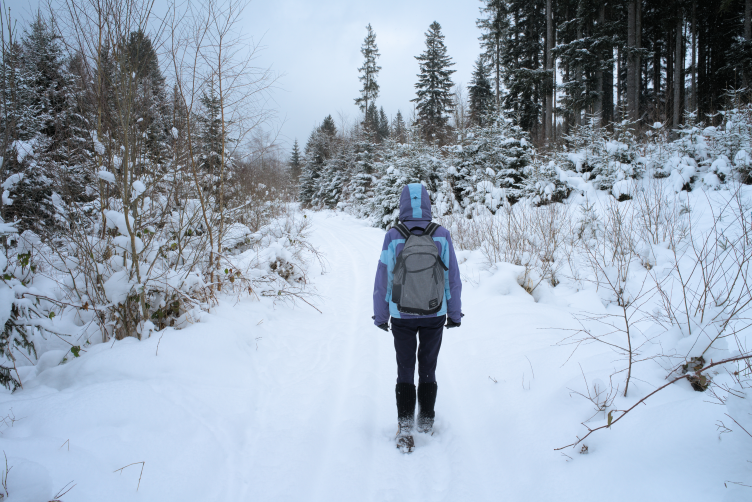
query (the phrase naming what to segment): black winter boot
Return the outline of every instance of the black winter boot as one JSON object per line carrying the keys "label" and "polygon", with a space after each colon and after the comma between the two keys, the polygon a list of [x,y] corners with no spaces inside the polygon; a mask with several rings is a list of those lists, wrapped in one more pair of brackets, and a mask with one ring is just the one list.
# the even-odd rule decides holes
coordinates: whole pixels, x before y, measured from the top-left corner
{"label": "black winter boot", "polygon": [[397,435],[410,435],[414,424],[416,401],[416,389],[414,384],[406,383],[397,383],[395,391],[398,415],[399,430]]}
{"label": "black winter boot", "polygon": [[437,382],[430,383],[422,383],[418,385],[417,396],[419,406],[418,423],[418,431],[424,433],[432,434],[435,415],[434,409],[437,393]]}

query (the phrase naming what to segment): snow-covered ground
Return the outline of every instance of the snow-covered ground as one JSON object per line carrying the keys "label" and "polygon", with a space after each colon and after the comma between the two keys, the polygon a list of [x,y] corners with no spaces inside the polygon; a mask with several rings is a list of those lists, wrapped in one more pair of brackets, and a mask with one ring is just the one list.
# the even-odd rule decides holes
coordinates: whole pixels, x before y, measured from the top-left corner
{"label": "snow-covered ground", "polygon": [[[405,456],[395,448],[396,414],[394,391],[396,368],[391,336],[372,326],[371,292],[384,232],[342,213],[321,212],[307,215],[313,220],[310,242],[326,256],[325,271],[314,261],[308,274],[315,282],[319,312],[300,302],[295,308],[266,299],[227,300],[186,330],[168,329],[143,342],[131,339],[89,347],[85,354],[60,366],[61,352],[47,352],[16,394],[0,393],[0,449],[7,455],[9,500],[46,502],[72,481],[76,486],[61,498],[65,501],[435,501],[519,501],[752,500],[752,490],[727,481],[752,483],[752,439],[740,431],[719,435],[717,420],[731,426],[726,407],[712,404],[685,381],[659,393],[609,430],[598,431],[586,441],[590,453],[554,449],[572,442],[594,412],[591,404],[569,390],[585,391],[583,377],[607,379],[614,369],[616,355],[603,345],[584,346],[570,359],[571,348],[556,345],[575,324],[572,313],[605,309],[594,291],[557,288],[538,303],[517,284],[511,264],[486,270],[479,252],[459,252],[463,282],[463,326],[446,332],[439,361],[436,431],[434,437],[416,436],[416,452]],[[618,398],[614,407],[624,410],[664,381],[666,373],[659,365],[642,364],[627,398]],[[590,420],[591,427],[606,423],[601,413]]]}

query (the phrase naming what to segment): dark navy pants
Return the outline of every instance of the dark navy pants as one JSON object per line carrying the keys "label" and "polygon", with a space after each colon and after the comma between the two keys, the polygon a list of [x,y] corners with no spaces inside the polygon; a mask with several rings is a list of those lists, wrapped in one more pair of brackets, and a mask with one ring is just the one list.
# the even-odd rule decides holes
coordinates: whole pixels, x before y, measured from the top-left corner
{"label": "dark navy pants", "polygon": [[[416,348],[419,374],[419,383],[429,383],[436,382],[435,374],[446,316],[430,318],[408,319],[391,318],[391,323],[394,340],[398,370],[397,383],[414,383],[414,377],[416,361]],[[416,338],[419,338],[419,346]]]}

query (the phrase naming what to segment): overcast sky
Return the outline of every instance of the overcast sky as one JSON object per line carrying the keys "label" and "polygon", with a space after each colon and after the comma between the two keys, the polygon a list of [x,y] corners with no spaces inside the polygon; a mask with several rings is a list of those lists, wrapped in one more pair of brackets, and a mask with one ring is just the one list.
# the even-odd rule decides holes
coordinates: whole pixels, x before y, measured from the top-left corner
{"label": "overcast sky", "polygon": [[313,127],[319,124],[327,114],[332,114],[339,126],[341,114],[353,121],[361,114],[353,100],[359,96],[360,83],[358,70],[363,60],[360,50],[369,22],[373,27],[381,56],[377,62],[382,68],[377,80],[381,88],[377,106],[383,106],[388,117],[393,117],[399,108],[407,119],[410,115],[419,65],[416,58],[425,48],[425,33],[432,22],[437,21],[441,24],[449,54],[455,63],[453,81],[466,85],[471,76],[473,63],[479,52],[479,31],[475,25],[480,5],[479,0],[449,1],[425,0],[384,0],[377,2],[338,0],[285,0],[267,1],[255,0],[248,7],[249,33],[262,36],[266,48],[261,59],[285,75],[280,81],[281,89],[274,93],[282,117],[287,117],[282,132],[291,144],[295,137],[303,145]]}
{"label": "overcast sky", "polygon": [[[453,80],[466,86],[470,79],[474,62],[479,52],[479,31],[475,25],[481,3],[477,0],[383,0],[376,2],[345,0],[251,0],[245,12],[245,32],[265,47],[258,60],[259,65],[269,66],[282,75],[273,94],[282,124],[282,141],[291,145],[295,137],[303,147],[311,130],[331,113],[339,127],[342,115],[353,122],[360,113],[354,102],[360,88],[357,68],[363,63],[360,48],[366,33],[366,25],[370,22],[377,36],[377,43],[381,56],[377,62],[382,68],[377,80],[381,88],[377,106],[383,106],[388,117],[393,117],[399,109],[407,120],[414,105],[410,101],[415,95],[414,85],[417,80],[418,63],[415,59],[425,48],[425,33],[432,22],[437,20],[441,24],[450,57],[455,62]],[[12,8],[14,18],[35,9],[35,0],[4,0]]]}

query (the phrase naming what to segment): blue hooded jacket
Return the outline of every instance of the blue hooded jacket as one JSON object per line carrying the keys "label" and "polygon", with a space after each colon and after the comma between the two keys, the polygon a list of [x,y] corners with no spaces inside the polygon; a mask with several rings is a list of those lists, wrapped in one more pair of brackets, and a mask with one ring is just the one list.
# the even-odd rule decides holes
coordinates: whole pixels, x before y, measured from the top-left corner
{"label": "blue hooded jacket", "polygon": [[[397,257],[404,247],[405,239],[394,227],[386,233],[376,274],[373,297],[374,313],[374,324],[379,325],[388,322],[390,316],[396,318],[414,318],[437,317],[445,315],[457,323],[461,322],[461,284],[458,266],[449,231],[441,226],[433,235],[440,257],[448,269],[445,273],[445,294],[441,310],[437,313],[428,316],[408,314],[399,312],[395,303],[391,301],[393,275]],[[432,215],[430,198],[423,184],[408,184],[403,188],[400,199],[400,219],[410,230],[419,235],[431,221]]]}

